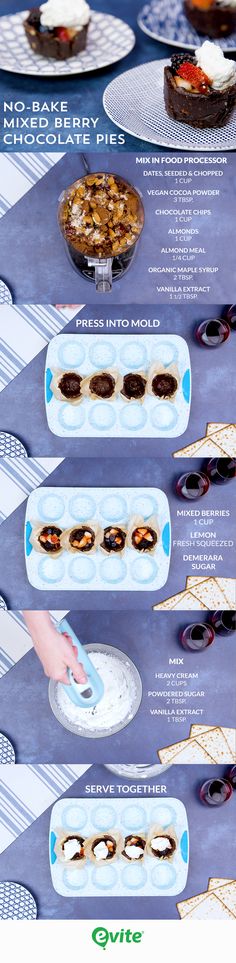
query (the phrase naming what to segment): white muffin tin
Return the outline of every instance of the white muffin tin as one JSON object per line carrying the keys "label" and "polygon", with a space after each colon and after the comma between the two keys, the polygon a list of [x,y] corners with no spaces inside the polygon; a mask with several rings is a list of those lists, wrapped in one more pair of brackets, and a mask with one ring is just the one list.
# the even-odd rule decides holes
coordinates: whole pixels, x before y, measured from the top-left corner
{"label": "white muffin tin", "polygon": [[[189,854],[189,839],[187,815],[183,802],[175,798],[157,799],[159,798],[123,799],[111,797],[112,799],[65,798],[56,802],[52,810],[49,834],[49,859],[53,886],[57,893],[66,897],[74,897],[161,896],[171,896],[179,894],[184,890],[187,881]],[[95,833],[101,834],[118,830],[123,838],[130,833],[146,833],[155,824],[161,826],[168,833],[168,827],[174,827],[178,842],[177,849],[172,860],[158,860],[154,857],[145,855],[144,860],[136,863],[127,862],[121,857],[111,863],[97,866],[88,860],[82,869],[67,869],[58,859],[55,850],[56,840],[60,829],[71,834],[76,831],[86,838]]]}
{"label": "white muffin tin", "polygon": [[[156,591],[164,586],[168,577],[171,549],[171,529],[168,499],[162,490],[155,488],[61,488],[41,487],[31,493],[27,502],[25,522],[25,554],[28,579],[33,586],[40,590],[127,591]],[[106,555],[98,549],[93,554],[73,553],[66,550],[57,558],[36,551],[31,545],[30,538],[32,528],[39,523],[43,525],[54,523],[64,530],[85,522],[96,519],[101,529],[111,524],[127,525],[132,516],[137,515],[144,517],[146,524],[154,513],[157,517],[160,532],[160,536],[153,554],[141,553],[132,548],[126,547],[123,555]]]}
{"label": "white muffin tin", "polygon": [[[191,376],[189,352],[185,340],[177,335],[166,335],[154,334],[138,336],[134,334],[120,335],[65,335],[57,335],[50,343],[47,352],[45,376],[45,399],[47,419],[50,430],[59,437],[139,437],[148,438],[181,436],[186,430],[190,414],[191,394]],[[51,390],[52,375],[54,370],[73,370],[86,377],[102,370],[117,369],[121,375],[137,371],[147,371],[155,361],[162,363],[167,371],[172,362],[177,365],[180,375],[180,384],[174,401],[160,400],[146,393],[144,403],[134,401],[128,402],[119,394],[113,401],[94,400],[85,397],[79,405],[57,400]]]}

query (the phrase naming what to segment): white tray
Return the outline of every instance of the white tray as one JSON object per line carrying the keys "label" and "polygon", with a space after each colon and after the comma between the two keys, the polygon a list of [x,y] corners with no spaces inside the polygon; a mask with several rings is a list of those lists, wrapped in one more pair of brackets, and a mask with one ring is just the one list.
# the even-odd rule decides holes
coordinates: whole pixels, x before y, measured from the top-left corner
{"label": "white tray", "polygon": [[[50,343],[47,352],[45,376],[45,399],[47,420],[50,430],[58,436],[72,437],[178,437],[186,431],[190,414],[191,394],[191,377],[189,352],[186,341],[178,335],[103,335],[65,335],[57,335]],[[117,368],[122,376],[131,371],[148,370],[156,359],[160,360],[167,369],[172,362],[176,362],[180,375],[180,384],[174,402],[158,400],[147,393],[143,404],[133,401],[128,403],[120,394],[112,402],[96,401],[86,398],[77,406],[56,399],[51,390],[53,370],[74,370],[86,377],[101,369]]]}
{"label": "white tray", "polygon": [[164,67],[170,65],[170,60],[156,60],[136,67],[121,74],[110,83],[105,90],[103,98],[104,108],[109,118],[119,127],[137,138],[162,146],[188,151],[222,151],[236,149],[236,109],[231,112],[228,122],[223,127],[201,130],[180,122],[170,119],[165,109],[163,88],[164,84]]}
{"label": "white tray", "polygon": [[[171,532],[168,500],[164,492],[156,488],[54,488],[46,487],[37,489],[28,497],[25,521],[25,554],[28,579],[33,586],[40,590],[127,591],[157,591],[165,585],[168,577],[171,549]],[[154,554],[139,554],[134,548],[126,548],[122,557],[115,555],[105,555],[98,549],[91,556],[64,551],[57,559],[37,552],[30,543],[30,535],[35,523],[54,523],[64,530],[74,526],[78,523],[96,519],[101,527],[105,527],[112,523],[127,525],[128,520],[135,514],[142,515],[147,523],[153,513],[157,516],[160,532],[160,536]]]}
{"label": "white tray", "polygon": [[118,61],[127,55],[133,48],[135,44],[135,34],[125,22],[111,15],[91,11],[91,22],[89,26],[87,45],[85,50],[76,56],[63,61],[43,57],[34,53],[29,44],[22,23],[26,19],[28,11],[18,13],[0,18],[0,68],[11,72],[25,75],[48,76],[56,77],[83,73],[104,68]]}
{"label": "white tray", "polygon": [[[187,816],[183,803],[176,798],[159,799],[155,798],[130,800],[111,797],[109,801],[101,798],[95,800],[71,798],[57,801],[52,810],[49,834],[49,858],[53,886],[57,893],[66,897],[125,896],[172,896],[181,893],[186,886],[188,871],[189,849],[189,840]],[[59,861],[55,852],[56,839],[60,828],[69,833],[77,831],[85,838],[97,832],[108,832],[117,829],[123,837],[132,832],[144,832],[155,823],[160,825],[167,831],[170,826],[174,827],[178,842],[177,850],[171,861],[159,861],[150,856],[145,856],[144,861],[134,864],[127,863],[120,857],[112,864],[97,867],[88,861],[82,870],[69,870]]]}

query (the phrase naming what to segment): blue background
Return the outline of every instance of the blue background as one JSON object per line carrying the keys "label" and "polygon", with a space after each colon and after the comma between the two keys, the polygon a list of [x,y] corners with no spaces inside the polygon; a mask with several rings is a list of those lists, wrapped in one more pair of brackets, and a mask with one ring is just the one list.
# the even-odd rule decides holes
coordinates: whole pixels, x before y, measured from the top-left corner
{"label": "blue background", "polygon": [[[102,898],[92,899],[64,898],[56,894],[52,886],[48,858],[48,839],[51,808],[36,820],[0,857],[0,880],[11,879],[23,884],[31,890],[37,902],[39,919],[95,919],[105,921],[111,919],[125,920],[162,919],[179,919],[176,902],[188,898],[206,890],[209,877],[224,877],[235,878],[235,854],[234,850],[235,826],[235,793],[228,803],[219,808],[213,808],[203,805],[199,799],[199,788],[204,780],[212,776],[212,766],[174,766],[160,777],[150,780],[149,785],[165,784],[167,788],[167,795],[161,796],[164,800],[170,795],[182,800],[187,810],[190,834],[190,864],[188,880],[185,890],[178,897],[144,898]],[[128,783],[106,771],[102,766],[94,765],[91,771],[87,771],[61,798],[78,798],[86,795],[85,790],[86,785],[119,785]],[[214,777],[226,775],[227,769],[216,765],[214,769]]]}

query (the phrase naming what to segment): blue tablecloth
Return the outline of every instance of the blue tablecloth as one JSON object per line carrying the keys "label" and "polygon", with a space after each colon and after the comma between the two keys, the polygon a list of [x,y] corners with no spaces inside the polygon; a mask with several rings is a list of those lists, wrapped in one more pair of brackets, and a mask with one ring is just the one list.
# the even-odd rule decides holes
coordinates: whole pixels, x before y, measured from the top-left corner
{"label": "blue tablecloth", "polygon": [[[93,919],[105,921],[111,919],[125,920],[160,919],[179,919],[176,902],[188,898],[207,889],[209,877],[221,878],[225,877],[234,878],[235,874],[234,842],[235,834],[235,793],[230,801],[219,809],[205,806],[199,801],[199,787],[205,779],[211,776],[211,767],[203,766],[174,766],[161,777],[150,780],[150,786],[165,784],[167,792],[163,799],[172,796],[181,799],[186,807],[189,822],[190,838],[190,861],[188,881],[183,893],[176,897],[146,898],[133,897],[129,899],[105,897],[93,899],[63,898],[54,891],[51,880],[48,857],[48,839],[51,808],[38,818],[0,857],[0,880],[10,879],[20,882],[30,889],[36,899],[39,919]],[[102,766],[95,765],[65,793],[63,797],[76,798],[87,795],[86,786],[112,784],[115,788],[115,795],[119,795],[117,786],[124,784],[131,784],[111,774]],[[214,766],[214,777],[225,775],[225,769],[219,766]]]}
{"label": "blue tablecloth", "polygon": [[[94,10],[108,13],[121,18],[131,26],[137,37],[135,48],[128,56],[118,63],[103,70],[93,73],[54,80],[47,78],[26,77],[2,71],[0,75],[1,99],[6,101],[13,100],[24,100],[26,107],[30,105],[33,99],[37,99],[42,104],[56,95],[58,99],[67,99],[69,103],[71,116],[99,116],[99,132],[104,134],[117,133],[117,129],[108,118],[102,106],[102,101],[104,90],[114,77],[129,69],[145,62],[157,59],[163,59],[170,55],[172,48],[148,38],[139,28],[137,24],[137,16],[142,6],[142,0],[96,0],[92,0],[91,6]],[[2,0],[1,7],[1,15],[14,13],[20,11],[24,5],[24,0]],[[142,150],[147,143],[125,134],[125,145],[120,145],[119,150]],[[5,150],[17,150],[17,146],[11,148],[5,146]],[[29,1],[28,8],[35,6],[35,2]],[[107,144],[106,150],[118,149]],[[33,148],[25,146],[23,150],[30,150]],[[21,116],[27,116],[27,109]],[[72,151],[79,148],[72,146]],[[48,133],[53,129],[49,126]],[[59,150],[55,144],[54,150]],[[100,149],[105,149],[103,144]]]}

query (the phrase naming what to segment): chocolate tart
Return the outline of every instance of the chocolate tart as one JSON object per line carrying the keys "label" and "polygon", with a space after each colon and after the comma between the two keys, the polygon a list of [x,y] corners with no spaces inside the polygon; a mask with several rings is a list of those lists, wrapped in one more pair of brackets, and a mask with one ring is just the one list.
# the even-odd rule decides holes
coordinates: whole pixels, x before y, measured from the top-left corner
{"label": "chocolate tart", "polygon": [[112,526],[112,525],[105,528],[104,533],[103,542],[101,543],[101,547],[105,552],[109,554],[114,553],[119,553],[123,551],[125,547],[126,537],[126,532],[118,526]]}
{"label": "chocolate tart", "polygon": [[108,372],[102,372],[94,375],[90,378],[89,387],[91,395],[92,395],[98,398],[107,399],[111,399],[114,394],[115,390],[115,380],[112,375]]}
{"label": "chocolate tart", "polygon": [[32,530],[30,540],[35,550],[52,556],[57,557],[62,550],[61,538],[62,534],[62,530],[53,524],[43,525],[39,525]]}
{"label": "chocolate tart", "polygon": [[78,373],[69,371],[62,374],[62,375],[58,381],[58,387],[62,395],[66,400],[71,401],[77,400],[81,395],[81,387],[82,377]]}
{"label": "chocolate tart", "polygon": [[[85,839],[81,835],[76,832],[68,834],[63,833],[59,832],[58,838],[55,845],[55,851],[57,854],[59,861],[65,865],[66,869],[77,869],[81,868],[84,864],[86,860],[85,847]],[[68,859],[66,859],[65,854],[65,844],[71,841],[74,841],[80,845],[80,851],[76,853]]]}
{"label": "chocolate tart", "polygon": [[135,400],[139,401],[143,401],[145,394],[147,381],[143,374],[134,372],[136,373],[131,372],[123,376],[123,385],[121,391],[121,395],[128,401]]}
{"label": "chocolate tart", "polygon": [[174,74],[171,67],[164,67],[164,100],[167,113],[170,118],[200,129],[218,127],[223,126],[228,120],[230,114],[236,103],[236,82],[228,87],[224,90],[214,90],[209,87],[207,93],[193,92],[177,87]]}
{"label": "chocolate tart", "polygon": [[[142,836],[134,834],[131,834],[125,837],[125,844],[121,854],[127,861],[132,862],[138,862],[144,858],[145,851],[146,847],[146,839]],[[136,848],[143,850],[138,855],[134,852],[138,849]],[[131,852],[127,854],[126,849],[128,846]]]}
{"label": "chocolate tart", "polygon": [[[115,861],[121,852],[122,846],[122,840],[119,832],[113,829],[112,833],[104,833],[94,835],[87,841],[85,849],[86,854],[90,860],[98,866],[104,866],[106,862]],[[107,849],[107,852],[101,854],[94,852],[99,844],[104,844]]]}
{"label": "chocolate tart", "polygon": [[209,9],[203,9],[196,5],[194,0],[184,0],[184,11],[188,20],[197,33],[202,34],[210,38],[215,39],[227,36],[236,30],[236,8],[233,8],[225,3],[225,6],[219,6],[217,2],[209,3]]}
{"label": "chocolate tart", "polygon": [[65,60],[80,53],[85,50],[86,46],[89,22],[79,30],[61,27],[50,29],[41,26],[40,17],[40,6],[32,8],[23,24],[26,36],[31,47],[35,54],[39,54],[45,58],[52,58],[58,60]]}
{"label": "chocolate tart", "polygon": [[162,372],[155,374],[152,380],[152,392],[157,398],[164,399],[170,399],[175,395],[178,388],[178,381],[173,375],[169,373]]}
{"label": "chocolate tart", "polygon": [[132,545],[137,551],[142,552],[149,552],[153,550],[157,543],[158,538],[157,533],[152,527],[143,523],[142,525],[138,525],[132,532]]}
{"label": "chocolate tart", "polygon": [[171,859],[176,850],[176,843],[175,839],[163,830],[163,831],[152,837],[152,839],[149,839],[148,846],[148,853],[154,857],[160,860]]}

